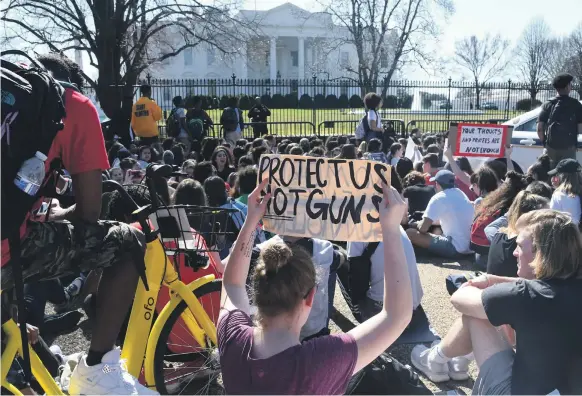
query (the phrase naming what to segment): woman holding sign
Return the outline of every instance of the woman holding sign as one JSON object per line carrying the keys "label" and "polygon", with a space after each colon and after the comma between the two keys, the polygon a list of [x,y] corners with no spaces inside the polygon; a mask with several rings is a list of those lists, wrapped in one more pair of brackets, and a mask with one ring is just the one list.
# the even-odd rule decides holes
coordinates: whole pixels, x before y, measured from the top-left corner
{"label": "woman holding sign", "polygon": [[412,311],[412,294],[405,256],[400,236],[400,222],[407,207],[395,189],[383,184],[383,200],[379,209],[384,246],[384,299],[382,311],[347,333],[315,338],[303,343],[299,341],[300,332],[310,313],[316,289],[316,275],[311,255],[300,247],[283,244],[273,244],[262,251],[253,276],[254,303],[258,308],[258,326],[254,325],[250,318],[250,304],[245,286],[248,273],[256,225],[263,217],[270,194],[260,197],[267,184],[265,179],[249,196],[247,218],[232,251],[223,278],[223,304],[217,327],[221,367],[226,392],[233,394],[344,394],[352,375],[370,363],[393,343],[408,325]]}

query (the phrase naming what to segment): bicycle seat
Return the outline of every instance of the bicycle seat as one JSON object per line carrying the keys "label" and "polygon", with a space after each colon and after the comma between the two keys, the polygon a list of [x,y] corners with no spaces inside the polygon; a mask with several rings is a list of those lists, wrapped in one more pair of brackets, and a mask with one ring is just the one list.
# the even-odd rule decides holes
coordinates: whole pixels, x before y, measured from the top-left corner
{"label": "bicycle seat", "polygon": [[170,177],[174,171],[172,166],[167,164],[159,165],[161,164],[151,164],[147,166],[146,171],[146,177],[149,178],[153,178],[153,179],[161,177]]}

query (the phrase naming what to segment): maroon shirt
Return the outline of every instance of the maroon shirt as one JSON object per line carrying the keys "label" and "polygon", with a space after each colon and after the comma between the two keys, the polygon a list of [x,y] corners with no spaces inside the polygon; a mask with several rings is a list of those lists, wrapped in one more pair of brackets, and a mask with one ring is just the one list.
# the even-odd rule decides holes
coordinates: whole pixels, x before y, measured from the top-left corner
{"label": "maroon shirt", "polygon": [[217,326],[220,359],[223,381],[227,394],[344,394],[353,373],[357,358],[357,347],[355,339],[347,334],[330,335],[312,339],[300,345],[294,346],[266,359],[256,359],[251,356],[253,341],[253,324],[249,316],[240,310],[228,311],[222,310]]}

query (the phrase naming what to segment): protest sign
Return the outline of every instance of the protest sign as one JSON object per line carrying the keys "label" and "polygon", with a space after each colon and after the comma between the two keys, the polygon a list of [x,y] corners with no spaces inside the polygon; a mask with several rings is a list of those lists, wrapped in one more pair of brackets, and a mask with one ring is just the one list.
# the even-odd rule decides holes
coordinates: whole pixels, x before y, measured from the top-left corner
{"label": "protest sign", "polygon": [[265,230],[282,235],[317,238],[338,241],[359,241],[366,242],[381,241],[382,236],[380,226],[378,209],[382,199],[382,182],[390,183],[390,166],[380,162],[331,158],[317,158],[289,155],[264,155],[260,158],[258,180],[268,179],[268,191],[272,193],[263,221]]}
{"label": "protest sign", "polygon": [[422,155],[419,150],[412,138],[413,137],[409,137],[407,142],[405,154],[405,157],[410,159],[413,163],[420,162],[422,159]]}
{"label": "protest sign", "polygon": [[459,123],[451,123],[449,133],[449,138],[450,144],[453,149],[453,156],[476,157],[484,157],[499,158],[505,156],[505,148],[506,142],[511,140],[511,135],[513,128],[507,125],[487,124]]}

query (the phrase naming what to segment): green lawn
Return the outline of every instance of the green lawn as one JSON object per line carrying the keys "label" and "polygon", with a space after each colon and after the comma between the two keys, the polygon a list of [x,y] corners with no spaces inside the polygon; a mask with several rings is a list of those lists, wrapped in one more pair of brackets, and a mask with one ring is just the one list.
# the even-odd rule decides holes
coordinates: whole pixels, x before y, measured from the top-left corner
{"label": "green lawn", "polygon": [[[314,111],[307,109],[271,109],[272,115],[268,122],[296,123],[298,124],[290,124],[268,125],[269,132],[281,136],[308,136],[314,133],[322,136],[344,134],[353,134],[358,122],[363,117],[362,109],[358,109],[353,114],[350,109],[346,110],[332,109],[319,109]],[[410,122],[415,122],[417,127],[425,131],[443,131],[449,128],[446,113],[440,114],[413,114],[409,110],[395,109],[386,109],[381,112],[382,119],[401,120],[404,129],[409,130],[414,127]],[[465,115],[459,115],[451,114],[449,120],[454,121],[501,120],[506,120],[514,117],[520,113],[513,111],[508,114],[503,111],[483,111],[483,114]],[[219,122],[222,110],[218,109],[208,110],[208,113],[215,123]],[[252,130],[245,130],[243,136],[248,137],[252,136]],[[248,121],[247,112],[243,111],[244,119]],[[219,126],[216,131],[216,135],[220,133]],[[336,121],[330,125],[328,121]]]}

